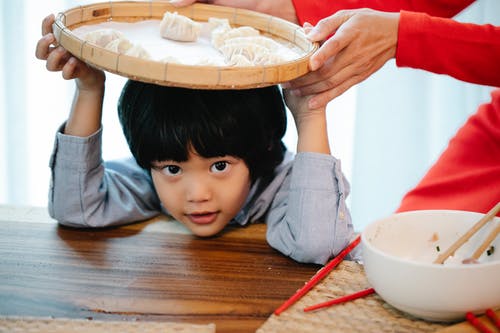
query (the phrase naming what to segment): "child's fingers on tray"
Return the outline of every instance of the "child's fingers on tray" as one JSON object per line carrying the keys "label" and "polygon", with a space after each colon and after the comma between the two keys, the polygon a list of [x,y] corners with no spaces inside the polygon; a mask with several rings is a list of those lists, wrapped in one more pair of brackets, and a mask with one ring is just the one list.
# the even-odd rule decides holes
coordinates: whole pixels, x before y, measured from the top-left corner
{"label": "child's fingers on tray", "polygon": [[73,57],[70,57],[65,63],[62,69],[62,75],[64,79],[68,80],[76,78],[78,75],[79,67],[80,65],[77,59]]}
{"label": "child's fingers on tray", "polygon": [[46,65],[47,70],[52,71],[60,71],[69,59],[71,55],[63,48],[61,47],[57,47],[48,54]]}
{"label": "child's fingers on tray", "polygon": [[53,22],[54,24],[55,18],[53,14],[50,14],[50,15],[44,18],[42,22],[42,35],[44,36],[48,34],[53,32],[52,27]]}
{"label": "child's fingers on tray", "polygon": [[37,43],[35,54],[36,58],[42,60],[46,60],[49,54],[52,50],[53,49],[49,46],[55,41],[55,38],[52,33],[51,33],[44,35]]}

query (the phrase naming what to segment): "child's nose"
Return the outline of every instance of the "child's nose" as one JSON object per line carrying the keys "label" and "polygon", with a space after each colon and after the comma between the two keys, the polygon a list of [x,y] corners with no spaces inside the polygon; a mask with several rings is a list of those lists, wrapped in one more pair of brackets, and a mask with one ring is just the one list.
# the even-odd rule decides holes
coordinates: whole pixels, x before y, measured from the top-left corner
{"label": "child's nose", "polygon": [[187,200],[191,202],[199,202],[206,201],[210,200],[211,196],[211,191],[209,185],[204,182],[199,180],[193,179],[189,184],[187,190]]}

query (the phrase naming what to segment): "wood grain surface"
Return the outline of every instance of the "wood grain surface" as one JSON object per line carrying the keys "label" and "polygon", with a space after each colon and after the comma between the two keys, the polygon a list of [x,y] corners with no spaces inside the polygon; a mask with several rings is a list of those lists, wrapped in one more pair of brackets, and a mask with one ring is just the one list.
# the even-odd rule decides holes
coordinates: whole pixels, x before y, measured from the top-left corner
{"label": "wood grain surface", "polygon": [[120,228],[100,229],[73,229],[59,226],[55,223],[44,223],[7,219],[3,216],[0,220],[0,315],[113,320],[185,322],[200,324],[216,323],[217,332],[254,332],[280,304],[305,283],[321,267],[314,265],[299,264],[270,248],[265,239],[265,225],[260,224],[229,229],[220,236],[203,239],[181,232],[170,232],[162,226],[174,223],[161,219]]}

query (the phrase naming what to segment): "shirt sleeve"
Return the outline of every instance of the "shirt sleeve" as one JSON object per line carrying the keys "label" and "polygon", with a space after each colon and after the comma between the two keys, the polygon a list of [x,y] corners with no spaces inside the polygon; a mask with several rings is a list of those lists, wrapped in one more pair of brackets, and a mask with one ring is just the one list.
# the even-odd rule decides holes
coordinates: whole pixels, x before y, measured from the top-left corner
{"label": "shirt sleeve", "polygon": [[492,86],[500,86],[500,36],[500,28],[489,24],[481,25],[469,23],[463,23],[444,18],[432,17],[426,14],[402,11],[400,17],[396,55],[396,64],[401,67],[410,67],[424,70],[439,74],[446,74],[463,81]]}
{"label": "shirt sleeve", "polygon": [[124,224],[150,218],[160,213],[160,204],[149,176],[146,171],[140,168],[133,159],[103,163],[101,155],[102,131],[101,130],[86,138],[64,135],[61,131],[57,133],[53,151],[50,162],[51,173],[51,181],[49,195],[49,214],[61,224],[76,227],[101,227]]}
{"label": "shirt sleeve", "polygon": [[476,0],[332,0],[328,1],[322,0],[292,0],[293,4],[295,8],[297,17],[300,23],[308,22],[314,25],[321,19],[329,16],[340,10],[348,9],[369,8],[382,11],[393,12],[398,12],[402,10],[421,12],[426,13],[430,15],[442,17],[453,17]]}
{"label": "shirt sleeve", "polygon": [[349,184],[341,172],[340,161],[329,155],[308,152],[297,154],[289,175],[276,194],[266,218],[268,243],[274,248],[297,261],[311,263],[324,264],[332,257],[336,255],[347,245],[354,235],[350,214],[346,206],[345,200],[349,192]]}

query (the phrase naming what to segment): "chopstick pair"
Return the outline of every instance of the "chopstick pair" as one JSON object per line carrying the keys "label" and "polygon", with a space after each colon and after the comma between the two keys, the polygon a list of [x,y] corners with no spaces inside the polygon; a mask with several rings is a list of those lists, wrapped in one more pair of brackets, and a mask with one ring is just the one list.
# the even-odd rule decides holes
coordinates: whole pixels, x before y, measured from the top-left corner
{"label": "chopstick pair", "polygon": [[[485,333],[494,333],[471,312],[467,312],[466,315],[466,320],[474,327],[480,332]],[[493,310],[491,309],[487,309],[485,313],[486,315],[495,326],[499,329],[500,329],[500,320]]]}
{"label": "chopstick pair", "polygon": [[[488,222],[495,217],[500,210],[500,201],[494,207],[475,224],[462,236],[445,251],[437,257],[433,263],[438,264],[443,264],[449,256],[454,254],[456,250],[460,247],[466,242],[478,231]],[[481,245],[480,245],[469,259],[473,259],[474,260],[478,259],[500,232],[500,222],[491,232]]]}
{"label": "chopstick pair", "polygon": [[344,259],[346,255],[352,251],[361,241],[361,235],[359,235],[349,244],[335,257],[328,263],[319,270],[308,282],[286,301],[278,308],[274,312],[275,315],[279,315],[289,307],[297,301],[311,289],[319,282]]}

